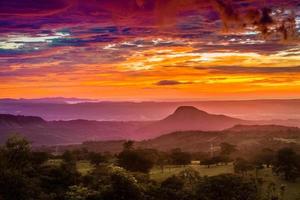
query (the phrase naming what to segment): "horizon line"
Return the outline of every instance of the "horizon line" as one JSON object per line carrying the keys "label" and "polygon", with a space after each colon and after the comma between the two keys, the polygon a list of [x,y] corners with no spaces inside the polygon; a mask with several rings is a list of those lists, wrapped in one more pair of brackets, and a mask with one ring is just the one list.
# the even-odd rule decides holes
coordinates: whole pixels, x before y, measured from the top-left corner
{"label": "horizon line", "polygon": [[216,99],[206,98],[208,99],[202,98],[193,98],[185,99],[181,98],[175,99],[143,99],[139,100],[133,99],[120,99],[116,98],[112,99],[103,99],[79,97],[72,97],[54,96],[50,96],[48,97],[26,98],[16,98],[6,97],[0,98],[0,101],[6,100],[17,101],[26,100],[24,101],[37,100],[55,100],[55,98],[58,102],[59,100],[64,101],[67,103],[73,104],[82,103],[102,103],[106,102],[119,103],[126,103],[124,102],[133,103],[146,103],[150,102],[157,103],[161,103],[192,102],[208,102],[208,101],[212,102],[233,101],[270,101],[274,100],[277,101],[296,100],[300,100],[300,97],[292,98],[252,98],[230,99]]}

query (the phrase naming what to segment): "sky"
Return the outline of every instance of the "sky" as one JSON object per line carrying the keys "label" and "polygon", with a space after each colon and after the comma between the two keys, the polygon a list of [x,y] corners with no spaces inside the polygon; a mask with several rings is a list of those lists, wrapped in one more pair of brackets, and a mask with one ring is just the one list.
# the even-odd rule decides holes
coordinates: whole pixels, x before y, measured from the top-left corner
{"label": "sky", "polygon": [[300,0],[84,0],[0,0],[0,98],[36,98],[56,96],[90,98],[108,100],[142,100],[211,99],[215,100],[232,99],[300,98]]}

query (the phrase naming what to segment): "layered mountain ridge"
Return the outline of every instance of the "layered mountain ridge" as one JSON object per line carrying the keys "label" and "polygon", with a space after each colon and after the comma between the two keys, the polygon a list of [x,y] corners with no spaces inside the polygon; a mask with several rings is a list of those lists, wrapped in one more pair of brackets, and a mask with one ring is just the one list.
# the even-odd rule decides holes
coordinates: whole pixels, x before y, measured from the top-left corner
{"label": "layered mountain ridge", "polygon": [[256,125],[267,124],[271,122],[253,121],[249,121],[224,115],[211,114],[191,106],[180,106],[170,115],[161,120],[153,121],[105,121],[83,120],[57,121],[46,121],[39,117],[29,116],[20,116],[16,115],[0,114],[0,143],[3,143],[9,135],[17,133],[23,135],[33,142],[33,145],[47,145],[68,144],[81,143],[85,141],[99,141],[131,139],[134,140],[145,140],[155,138],[168,133],[179,131],[221,131],[237,125]]}

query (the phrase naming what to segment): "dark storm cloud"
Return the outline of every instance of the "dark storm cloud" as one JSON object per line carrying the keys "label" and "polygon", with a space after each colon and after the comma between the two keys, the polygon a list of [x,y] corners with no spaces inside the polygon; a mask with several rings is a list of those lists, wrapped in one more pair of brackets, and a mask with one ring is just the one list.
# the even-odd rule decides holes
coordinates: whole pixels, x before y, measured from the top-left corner
{"label": "dark storm cloud", "polygon": [[192,84],[192,82],[182,82],[174,80],[162,80],[156,83],[155,84],[155,85],[162,86],[168,86],[175,85],[188,84]]}
{"label": "dark storm cloud", "polygon": [[154,84],[156,85],[163,86],[174,85],[178,85],[183,84],[181,82],[173,80],[162,80]]}

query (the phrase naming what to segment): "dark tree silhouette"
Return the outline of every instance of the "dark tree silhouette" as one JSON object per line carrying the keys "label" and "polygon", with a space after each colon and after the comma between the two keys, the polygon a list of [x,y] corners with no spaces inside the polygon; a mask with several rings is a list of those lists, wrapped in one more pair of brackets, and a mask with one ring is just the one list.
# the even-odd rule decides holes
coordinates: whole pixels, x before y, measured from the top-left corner
{"label": "dark tree silhouette", "polygon": [[258,195],[256,185],[254,180],[247,179],[236,175],[224,174],[225,175],[220,175],[212,177],[207,178],[198,185],[198,189],[196,193],[198,200],[234,200],[256,200]]}
{"label": "dark tree silhouette", "polygon": [[233,153],[237,151],[236,146],[237,145],[234,145],[224,142],[225,143],[221,143],[220,146],[221,150],[220,151],[220,155],[227,156],[229,156]]}
{"label": "dark tree silhouette", "polygon": [[21,200],[38,199],[40,194],[40,190],[35,172],[31,162],[31,151],[29,142],[22,137],[15,135],[8,139],[4,147],[0,149],[0,198],[12,200]]}
{"label": "dark tree silhouette", "polygon": [[105,158],[101,153],[91,152],[90,152],[88,156],[88,158],[91,164],[98,166],[102,163],[105,162]]}
{"label": "dark tree silhouette", "polygon": [[123,150],[132,150],[134,147],[134,141],[128,140],[129,141],[124,142],[123,146]]}
{"label": "dark tree silhouette", "polygon": [[274,164],[273,169],[278,175],[282,175],[285,179],[285,180],[294,181],[300,176],[300,162],[299,157],[293,149],[289,148],[284,148],[282,149],[281,149],[277,152]]}
{"label": "dark tree silhouette", "polygon": [[187,165],[191,163],[191,155],[190,153],[181,151],[181,149],[174,149],[173,151],[172,149],[170,156],[172,163],[172,164],[177,165]]}
{"label": "dark tree silhouette", "polygon": [[254,169],[254,166],[248,161],[244,159],[240,158],[238,158],[234,163],[234,172],[239,174],[243,174],[243,175],[247,173],[249,171]]}
{"label": "dark tree silhouette", "polygon": [[118,156],[118,165],[126,169],[127,170],[134,172],[140,172],[147,173],[150,171],[154,164],[154,161],[152,157],[146,154],[144,150],[123,150]]}
{"label": "dark tree silhouette", "polygon": [[103,197],[104,200],[142,200],[142,191],[138,184],[137,183],[135,178],[129,174],[128,174],[124,172],[116,172],[111,175],[111,184],[108,189],[104,192]]}

